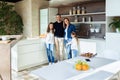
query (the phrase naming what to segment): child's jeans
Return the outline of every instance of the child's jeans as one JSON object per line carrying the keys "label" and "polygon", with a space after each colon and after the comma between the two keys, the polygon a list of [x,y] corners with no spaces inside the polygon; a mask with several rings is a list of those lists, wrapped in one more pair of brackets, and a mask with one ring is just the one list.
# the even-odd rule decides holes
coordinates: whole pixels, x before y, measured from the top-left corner
{"label": "child's jeans", "polygon": [[72,49],[72,58],[77,57],[78,53],[78,50]]}
{"label": "child's jeans", "polygon": [[46,42],[46,49],[47,53],[48,61],[54,63],[54,55],[53,51],[54,47],[54,44],[47,44]]}

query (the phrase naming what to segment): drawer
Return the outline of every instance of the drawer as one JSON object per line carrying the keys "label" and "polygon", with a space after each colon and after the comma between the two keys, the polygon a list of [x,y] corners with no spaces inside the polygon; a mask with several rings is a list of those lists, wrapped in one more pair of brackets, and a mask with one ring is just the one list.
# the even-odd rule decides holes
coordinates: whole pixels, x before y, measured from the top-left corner
{"label": "drawer", "polygon": [[35,66],[37,66],[32,64],[35,64],[40,63],[41,65],[42,62],[47,60],[47,59],[46,55],[43,55],[46,53],[41,53],[40,51],[38,52],[32,52],[28,54],[24,54],[19,56],[18,62],[18,66],[21,67],[29,65]]}
{"label": "drawer", "polygon": [[18,46],[22,45],[33,44],[44,44],[45,40],[44,38],[42,39],[30,39],[20,40],[17,44]]}
{"label": "drawer", "polygon": [[19,55],[24,54],[36,51],[45,50],[45,45],[39,44],[31,44],[27,45],[24,45],[18,46],[18,54],[21,54]]}

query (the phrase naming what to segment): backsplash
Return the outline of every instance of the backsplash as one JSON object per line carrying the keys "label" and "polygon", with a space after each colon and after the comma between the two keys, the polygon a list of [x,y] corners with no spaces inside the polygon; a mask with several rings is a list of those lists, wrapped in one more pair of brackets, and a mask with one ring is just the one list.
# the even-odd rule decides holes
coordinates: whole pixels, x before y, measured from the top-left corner
{"label": "backsplash", "polygon": [[76,31],[78,38],[104,38],[105,36],[105,25],[103,24],[75,24],[76,28]]}

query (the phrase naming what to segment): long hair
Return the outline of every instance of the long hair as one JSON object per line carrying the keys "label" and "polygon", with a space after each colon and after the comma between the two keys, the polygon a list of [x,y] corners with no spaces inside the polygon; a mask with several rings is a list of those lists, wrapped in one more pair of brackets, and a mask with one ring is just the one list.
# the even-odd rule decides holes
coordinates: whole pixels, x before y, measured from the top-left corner
{"label": "long hair", "polygon": [[68,20],[68,21],[70,25],[70,22],[69,17],[68,19],[67,17],[63,19],[63,26],[65,29],[67,25],[66,25],[64,21],[66,20],[64,19]]}
{"label": "long hair", "polygon": [[78,44],[78,38],[76,32],[72,32],[71,35],[74,35],[77,42]]}
{"label": "long hair", "polygon": [[[50,24],[53,24],[53,22],[50,22],[48,25],[47,29],[47,33],[51,32],[50,31]],[[52,33],[54,33],[54,24],[53,26]]]}

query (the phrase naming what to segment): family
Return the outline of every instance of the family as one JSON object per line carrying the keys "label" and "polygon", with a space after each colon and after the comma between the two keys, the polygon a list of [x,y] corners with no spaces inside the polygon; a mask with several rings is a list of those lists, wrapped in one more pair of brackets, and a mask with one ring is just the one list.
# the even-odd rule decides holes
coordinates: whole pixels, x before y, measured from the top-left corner
{"label": "family", "polygon": [[54,54],[55,52],[57,62],[58,62],[65,59],[69,59],[77,56],[78,54],[78,39],[76,35],[76,30],[74,25],[69,22],[71,21],[67,18],[64,18],[62,22],[62,19],[60,14],[57,14],[56,17],[56,22],[53,23],[51,22],[48,24],[45,42],[46,44],[46,50],[49,63],[50,64],[54,63],[55,62],[55,58]]}

